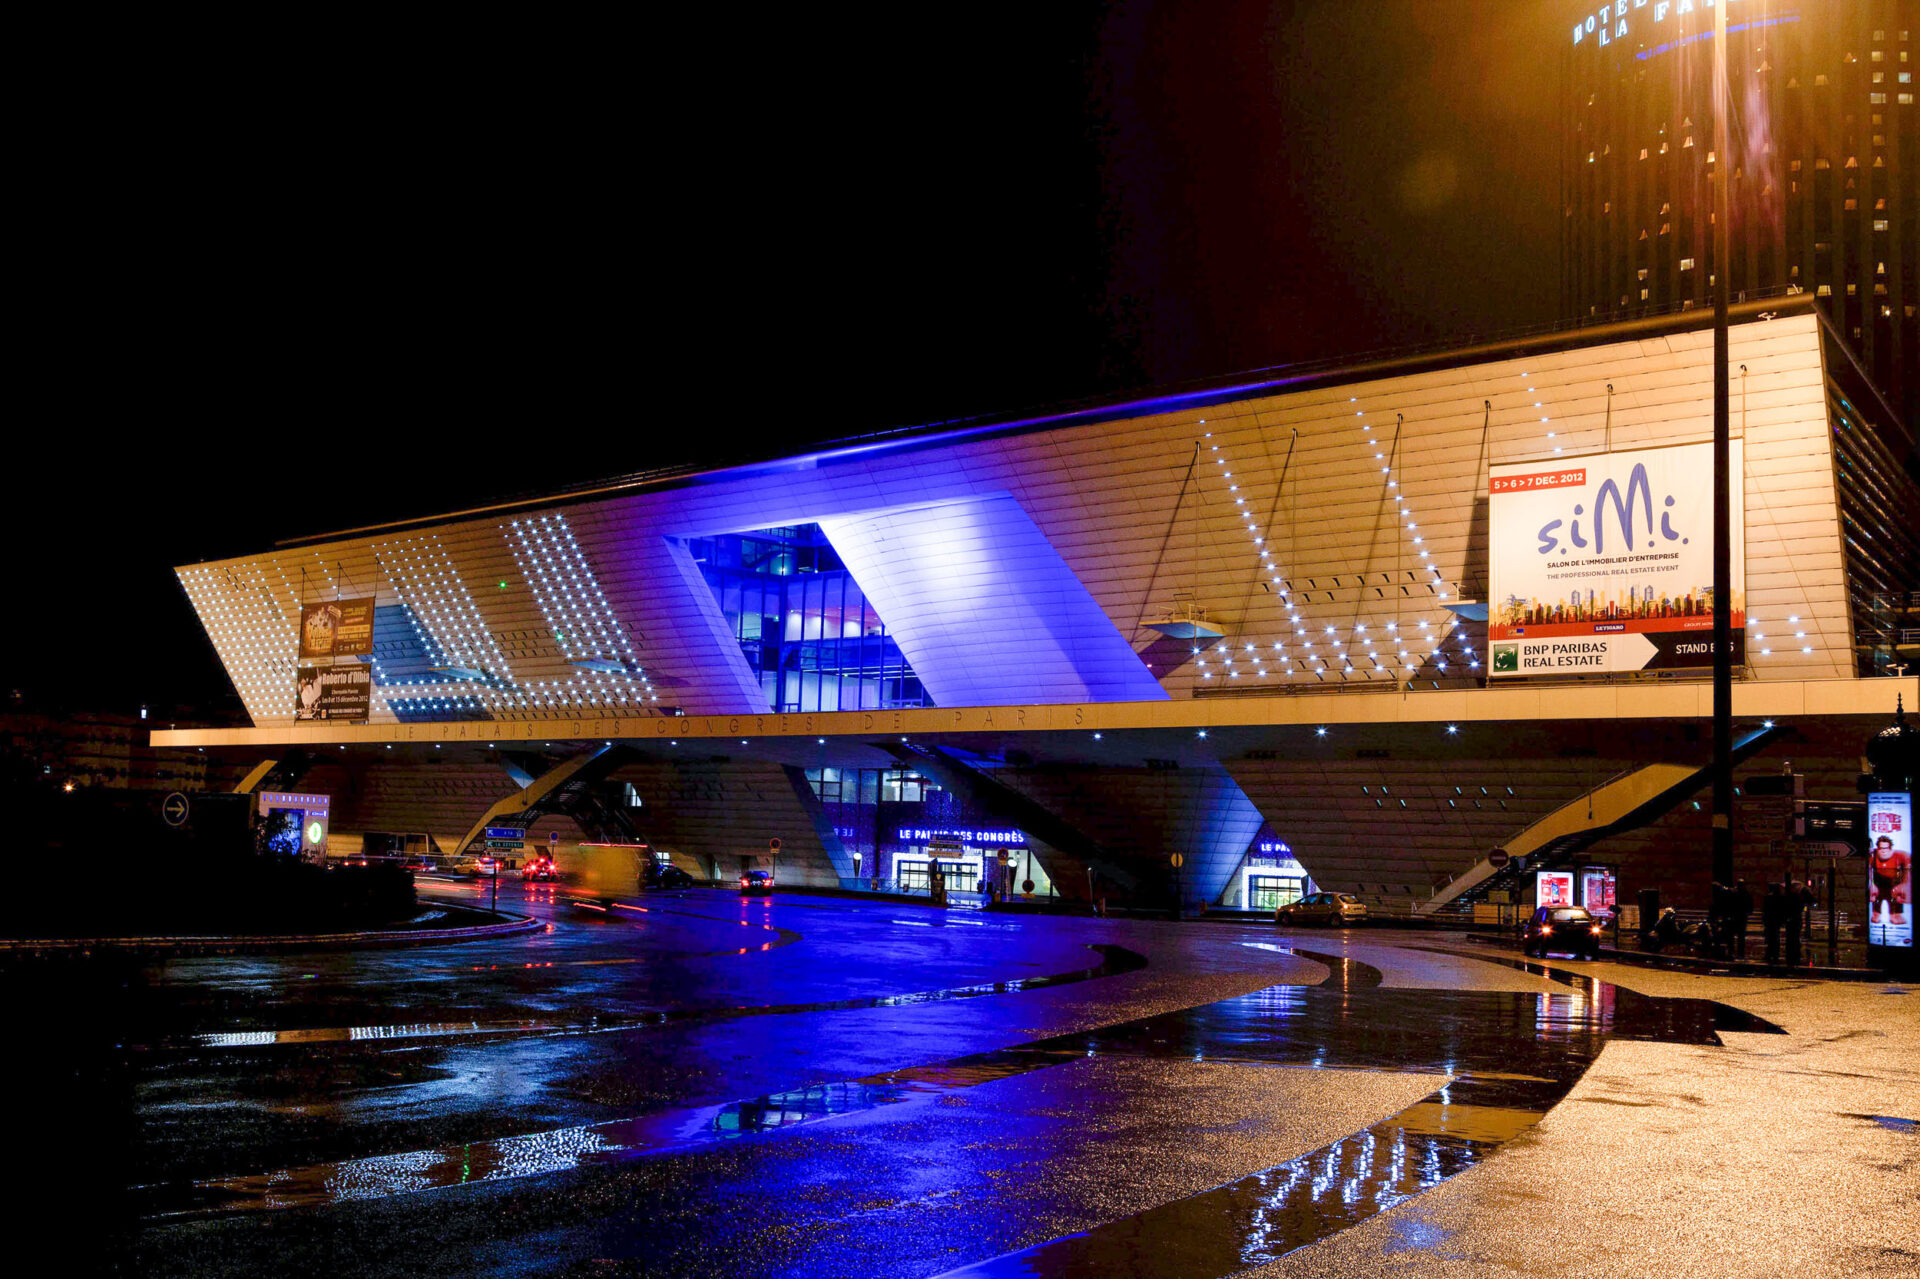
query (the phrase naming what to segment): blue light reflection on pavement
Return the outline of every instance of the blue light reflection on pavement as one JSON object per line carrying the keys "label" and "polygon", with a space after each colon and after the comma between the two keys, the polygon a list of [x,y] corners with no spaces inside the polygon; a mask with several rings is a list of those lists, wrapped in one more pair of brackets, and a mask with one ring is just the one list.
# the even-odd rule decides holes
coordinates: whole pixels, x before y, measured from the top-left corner
{"label": "blue light reflection on pavement", "polygon": [[1275,986],[1223,1001],[927,1065],[709,1106],[503,1139],[192,1184],[143,1188],[149,1216],[180,1217],[350,1202],[646,1158],[669,1158],[726,1144],[775,1140],[792,1130],[925,1103],[1084,1058],[1105,1057],[1434,1074],[1443,1084],[1391,1117],[1299,1157],[1216,1188],[961,1270],[973,1275],[1165,1273],[1172,1257],[1183,1275],[1222,1275],[1287,1253],[1388,1209],[1464,1170],[1537,1122],[1575,1084],[1611,1036],[1713,1045],[1720,1012],[1707,1001],[1651,999],[1583,979],[1565,994],[1386,989],[1332,983],[1367,967],[1356,963],[1319,986]]}

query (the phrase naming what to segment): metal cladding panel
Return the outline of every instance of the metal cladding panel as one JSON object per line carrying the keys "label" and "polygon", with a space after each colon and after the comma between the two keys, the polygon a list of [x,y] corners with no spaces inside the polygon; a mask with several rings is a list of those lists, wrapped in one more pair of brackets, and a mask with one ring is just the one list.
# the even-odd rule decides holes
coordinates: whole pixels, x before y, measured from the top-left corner
{"label": "metal cladding panel", "polygon": [[[1197,688],[1273,688],[1326,681],[1392,686],[1411,676],[1479,674],[1485,625],[1456,622],[1446,604],[1486,595],[1488,466],[1711,438],[1711,333],[1702,329],[1034,432],[810,457],[537,512],[477,517],[179,570],[181,580],[257,725],[291,719],[299,601],[368,594],[409,608],[454,671],[421,695],[496,717],[550,718],[679,707],[691,714],[765,711],[765,700],[678,539],[809,521],[837,527],[899,603],[882,615],[909,642],[916,671],[929,688],[990,702],[1011,682],[1031,704],[1191,696]],[[1753,673],[1762,680],[1848,677],[1853,667],[1816,319],[1801,314],[1734,327],[1734,430],[1745,437],[1747,584]],[[992,511],[997,534],[977,539],[966,582],[942,582],[956,564],[933,551],[922,561],[878,546],[886,512],[941,507]],[[1069,605],[1049,621],[1069,623],[1068,637],[1035,622],[940,628],[966,598],[982,599],[996,573],[1052,577],[1022,589]],[[582,669],[561,620],[591,615],[596,632],[618,631],[641,678]],[[1181,604],[1203,607],[1226,635],[1212,644],[1167,640],[1145,624]],[[557,520],[577,561],[532,562],[521,523],[542,528],[548,558],[559,556]],[[1088,598],[1144,666],[1133,672],[1084,608]],[[374,719],[390,720],[403,688],[376,688]]]}
{"label": "metal cladding panel", "polygon": [[1583,719],[1571,714],[1561,722],[1463,724],[1450,733],[1445,726],[1342,726],[1276,758],[1229,758],[1224,765],[1321,887],[1379,898],[1420,901],[1558,809],[1616,778],[1655,762],[1704,767],[1712,749],[1695,724]]}
{"label": "metal cladding panel", "polygon": [[1375,897],[1425,900],[1433,891],[1542,818],[1632,765],[1626,760],[1534,758],[1448,762],[1430,760],[1293,762],[1282,765],[1230,762],[1229,769],[1273,827],[1283,832],[1297,859],[1321,888]]}
{"label": "metal cladding panel", "polygon": [[625,765],[614,774],[614,781],[631,783],[646,801],[637,818],[653,846],[697,859],[724,883],[742,869],[742,857],[765,869],[771,838],[781,839],[781,849],[773,861],[776,881],[791,884],[836,887],[843,872],[851,876],[851,867],[836,868],[832,851],[822,842],[811,814],[781,765],[746,759],[700,758],[683,762],[647,761]]}
{"label": "metal cladding panel", "polygon": [[[993,770],[993,779],[1022,793],[1088,835],[1123,868],[1149,885],[1169,876],[1168,854],[1182,853],[1185,863],[1179,870],[1184,898],[1216,902],[1258,831],[1262,814],[1224,767],[1209,763],[1167,770],[1128,768],[1002,768]],[[1084,866],[1058,868],[1050,861],[1047,869],[1066,896],[1079,897],[1084,891]],[[1141,900],[1151,900],[1152,889],[1142,889]]]}

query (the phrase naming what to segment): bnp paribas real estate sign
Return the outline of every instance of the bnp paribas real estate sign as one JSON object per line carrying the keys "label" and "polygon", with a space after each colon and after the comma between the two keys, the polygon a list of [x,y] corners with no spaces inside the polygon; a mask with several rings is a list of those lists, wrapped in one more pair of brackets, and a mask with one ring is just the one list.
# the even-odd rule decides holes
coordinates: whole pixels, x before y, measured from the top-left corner
{"label": "bnp paribas real estate sign", "polygon": [[[1490,469],[1490,586],[1488,639],[1491,674],[1497,678],[1668,670],[1713,664],[1713,471],[1711,442],[1495,466]],[[1744,661],[1744,520],[1741,483],[1742,440],[1730,441],[1733,661]]]}

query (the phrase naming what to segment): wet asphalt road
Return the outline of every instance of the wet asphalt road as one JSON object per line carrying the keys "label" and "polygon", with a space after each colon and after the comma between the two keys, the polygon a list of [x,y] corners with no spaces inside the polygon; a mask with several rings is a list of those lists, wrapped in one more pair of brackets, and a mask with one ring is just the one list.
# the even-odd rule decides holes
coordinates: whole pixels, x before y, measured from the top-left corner
{"label": "wet asphalt road", "polygon": [[[747,898],[711,891],[647,894],[592,912],[553,887],[502,884],[502,903],[551,921],[550,931],[501,941],[410,950],[176,962],[140,973],[5,975],[9,1006],[43,1051],[9,1053],[7,1085],[23,1106],[14,1162],[58,1203],[88,1207],[71,1269],[137,1274],[1179,1275],[1566,1274],[1920,1274],[1920,987],[1695,977],[1571,961],[1534,963],[1439,935],[1005,916],[806,897]],[[473,886],[433,883],[428,893],[473,897]]]}

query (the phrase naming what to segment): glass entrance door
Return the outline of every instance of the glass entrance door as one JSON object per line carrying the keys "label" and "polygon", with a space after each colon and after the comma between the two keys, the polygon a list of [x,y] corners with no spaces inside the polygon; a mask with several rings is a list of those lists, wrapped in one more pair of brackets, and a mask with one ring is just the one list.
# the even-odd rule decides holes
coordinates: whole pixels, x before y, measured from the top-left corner
{"label": "glass entrance door", "polygon": [[1304,894],[1304,878],[1284,876],[1251,876],[1249,909],[1261,911],[1273,911],[1283,905],[1299,900]]}

